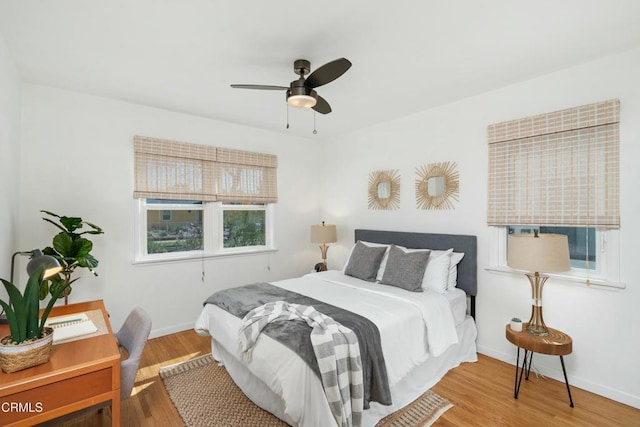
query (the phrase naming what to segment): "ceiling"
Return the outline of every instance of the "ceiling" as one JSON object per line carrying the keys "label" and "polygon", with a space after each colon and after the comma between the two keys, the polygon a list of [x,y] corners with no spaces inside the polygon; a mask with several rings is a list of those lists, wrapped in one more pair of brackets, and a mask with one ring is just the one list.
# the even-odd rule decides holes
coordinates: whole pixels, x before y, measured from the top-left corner
{"label": "ceiling", "polygon": [[[640,0],[417,0],[392,2],[356,0],[293,1],[225,0],[0,0],[0,31],[24,82],[56,87],[315,139],[353,131],[611,54],[640,46]],[[231,89],[230,83],[286,86],[296,78],[291,64],[299,57],[311,61],[311,70],[342,56],[354,63],[348,73],[317,90],[331,105],[334,111],[327,115],[315,114],[318,134],[313,136],[314,114],[311,110],[289,109],[290,128],[286,130],[287,112],[284,92]]]}

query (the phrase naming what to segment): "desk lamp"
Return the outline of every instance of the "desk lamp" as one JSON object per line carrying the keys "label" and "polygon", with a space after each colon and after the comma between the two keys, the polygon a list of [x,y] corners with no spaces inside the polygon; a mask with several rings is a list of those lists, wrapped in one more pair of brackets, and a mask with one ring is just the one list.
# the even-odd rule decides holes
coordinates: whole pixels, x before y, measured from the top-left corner
{"label": "desk lamp", "polygon": [[[12,257],[10,279],[10,281],[13,285],[14,279],[14,275],[15,259],[17,255],[30,256],[30,260],[27,265],[26,269],[28,274],[29,275],[39,267],[44,265],[44,274],[43,278],[48,278],[60,272],[62,269],[57,259],[49,255],[43,255],[40,249],[36,249],[29,251],[23,251],[15,252]],[[0,316],[0,324],[6,324],[7,320],[3,309],[3,312]]]}

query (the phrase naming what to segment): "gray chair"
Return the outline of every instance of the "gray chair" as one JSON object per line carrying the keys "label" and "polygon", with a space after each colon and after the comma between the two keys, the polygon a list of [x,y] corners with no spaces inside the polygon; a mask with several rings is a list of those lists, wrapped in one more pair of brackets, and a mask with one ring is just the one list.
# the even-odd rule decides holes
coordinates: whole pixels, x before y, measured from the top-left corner
{"label": "gray chair", "polygon": [[120,346],[124,347],[128,351],[129,357],[121,361],[121,400],[127,399],[131,394],[139,364],[142,352],[150,334],[152,323],[150,316],[141,308],[137,307],[130,312],[121,328],[115,335]]}

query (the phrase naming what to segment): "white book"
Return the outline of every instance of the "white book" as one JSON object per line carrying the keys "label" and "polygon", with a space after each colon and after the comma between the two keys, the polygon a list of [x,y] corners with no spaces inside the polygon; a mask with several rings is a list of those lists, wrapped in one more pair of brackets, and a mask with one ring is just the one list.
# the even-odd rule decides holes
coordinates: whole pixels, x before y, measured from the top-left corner
{"label": "white book", "polygon": [[91,321],[85,313],[78,313],[74,314],[54,317],[49,317],[45,323],[45,325],[54,329],[53,342],[56,343],[63,340],[93,333],[98,330],[94,323]]}

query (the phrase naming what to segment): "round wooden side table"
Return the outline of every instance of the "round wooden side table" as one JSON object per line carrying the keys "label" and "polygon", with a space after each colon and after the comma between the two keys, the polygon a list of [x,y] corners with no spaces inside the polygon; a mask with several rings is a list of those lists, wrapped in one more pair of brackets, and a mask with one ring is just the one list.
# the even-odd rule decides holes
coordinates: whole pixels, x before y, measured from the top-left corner
{"label": "round wooden side table", "polygon": [[[556,329],[548,328],[549,336],[536,336],[526,332],[527,323],[524,323],[522,332],[516,332],[511,329],[509,324],[506,325],[506,336],[507,340],[518,347],[516,366],[514,393],[514,398],[518,398],[519,389],[522,382],[522,375],[526,372],[525,379],[528,380],[532,361],[533,353],[536,353],[559,356],[561,363],[570,403],[570,407],[574,407],[567,375],[563,358],[564,355],[569,355],[572,351],[572,340],[570,336]],[[520,348],[525,350],[522,366],[519,366]]]}

